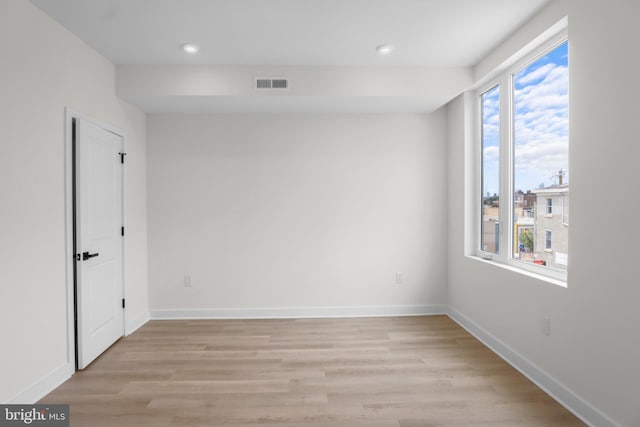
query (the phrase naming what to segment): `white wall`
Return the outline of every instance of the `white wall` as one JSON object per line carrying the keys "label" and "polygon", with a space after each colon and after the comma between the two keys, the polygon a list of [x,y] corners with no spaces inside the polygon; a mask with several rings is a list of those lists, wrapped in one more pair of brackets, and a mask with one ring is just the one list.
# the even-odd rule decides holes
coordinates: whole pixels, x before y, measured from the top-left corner
{"label": "white wall", "polygon": [[[452,308],[514,350],[621,425],[640,426],[637,398],[640,394],[640,321],[636,239],[633,233],[639,205],[636,165],[639,154],[637,54],[639,3],[634,0],[596,1],[556,0],[475,68],[477,78],[503,63],[542,29],[568,14],[570,23],[571,105],[571,257],[568,288],[562,288],[464,257],[464,195],[469,183],[465,159],[465,101],[458,97],[446,110],[429,115],[336,115],[151,116],[145,129],[145,115],[114,97],[114,66],[24,0],[3,0],[0,4],[0,256],[0,317],[3,345],[0,354],[0,401],[33,396],[68,363],[64,244],[64,106],[68,106],[128,131],[126,198],[128,312],[130,320],[143,320],[147,307],[146,192],[145,131],[149,133],[149,240],[151,308],[161,310],[298,307],[431,306],[448,302]],[[551,317],[551,337],[538,334],[539,318]],[[394,285],[396,271],[404,272],[404,285]],[[192,275],[192,288],[183,287],[184,274]],[[449,147],[445,146],[447,118]]]}
{"label": "white wall", "polygon": [[[179,112],[185,114],[245,113],[250,112],[293,113],[383,113],[432,112],[446,103],[473,83],[472,70],[468,67],[390,67],[267,66],[196,65],[118,65],[116,87],[117,95],[148,112],[158,114]],[[259,91],[252,89],[255,76],[275,76],[286,77],[290,83],[286,91]]]}
{"label": "white wall", "polygon": [[[551,25],[566,13],[569,18],[570,50],[570,121],[571,203],[570,262],[566,289],[503,269],[464,256],[464,195],[469,176],[464,161],[464,98],[460,97],[449,104],[449,304],[455,310],[521,355],[606,415],[622,426],[640,426],[640,369],[637,364],[640,359],[640,289],[638,277],[638,240],[635,236],[635,220],[640,209],[637,166],[640,157],[638,107],[640,88],[637,72],[639,65],[637,53],[640,30],[636,20],[640,15],[640,4],[636,1],[575,1],[555,1],[478,67],[488,69],[487,62],[498,65],[514,52],[515,40],[523,41],[538,28]],[[539,333],[539,320],[543,317],[551,318],[551,336],[545,337]]]}
{"label": "white wall", "polygon": [[25,0],[3,0],[0,4],[0,182],[0,326],[2,341],[0,356],[0,401],[27,401],[36,399],[63,378],[69,364],[67,326],[67,295],[65,269],[64,112],[66,106],[122,129],[127,133],[126,210],[124,215],[129,229],[125,248],[128,258],[126,270],[129,327],[143,320],[148,306],[147,297],[145,114],[115,98],[115,71],[114,66]]}
{"label": "white wall", "polygon": [[[399,313],[411,306],[446,304],[446,112],[442,110],[429,115],[322,115],[301,114],[197,115],[192,116],[152,115],[148,117],[150,306],[153,314],[167,316],[167,310],[208,309],[207,315],[223,315],[225,309],[254,309],[243,313],[270,313],[261,309],[298,307],[298,315],[310,314],[313,307],[394,307]],[[405,284],[395,285],[395,272],[403,272]],[[191,275],[192,287],[183,287],[184,275]],[[337,313],[319,310],[313,313]]]}

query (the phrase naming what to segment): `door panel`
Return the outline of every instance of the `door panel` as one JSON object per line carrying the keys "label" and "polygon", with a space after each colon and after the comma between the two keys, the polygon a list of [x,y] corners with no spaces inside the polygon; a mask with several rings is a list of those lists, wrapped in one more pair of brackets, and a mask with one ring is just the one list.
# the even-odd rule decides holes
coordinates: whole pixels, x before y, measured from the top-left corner
{"label": "door panel", "polygon": [[115,301],[117,297],[113,284],[118,282],[117,275],[116,266],[114,262],[106,262],[91,268],[87,268],[87,273],[84,278],[86,286],[84,288],[88,293],[87,301],[93,309],[89,314],[89,326],[88,330],[92,338],[101,333],[102,329],[108,327],[117,321],[116,317],[119,313],[114,311],[111,305],[102,304],[103,301]]}
{"label": "door panel", "polygon": [[[80,256],[77,262],[78,368],[83,369],[123,335],[124,315],[122,306],[123,290],[123,242],[120,230],[123,223],[122,216],[122,167],[119,154],[122,150],[122,137],[114,134],[90,122],[81,119],[76,122],[76,246]],[[92,257],[86,259],[80,254],[87,253]]]}

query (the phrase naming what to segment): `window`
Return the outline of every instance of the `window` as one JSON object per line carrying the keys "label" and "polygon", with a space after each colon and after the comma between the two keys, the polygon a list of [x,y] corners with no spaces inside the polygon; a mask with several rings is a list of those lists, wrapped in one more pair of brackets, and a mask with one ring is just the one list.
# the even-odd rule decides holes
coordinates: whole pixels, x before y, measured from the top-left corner
{"label": "window", "polygon": [[546,230],[545,233],[545,250],[551,251],[552,249],[552,231],[550,230]]}
{"label": "window", "polygon": [[499,101],[501,96],[498,85],[481,94],[482,124],[481,134],[482,144],[482,197],[481,242],[482,251],[498,254],[499,216],[500,205],[499,192],[499,153],[500,131],[499,127],[500,121],[499,113],[500,109]]}
{"label": "window", "polygon": [[563,225],[567,226],[569,225],[569,221],[568,217],[569,213],[569,207],[568,194],[564,194],[562,198],[562,221]]}
{"label": "window", "polygon": [[[478,255],[555,278],[565,280],[568,254],[569,144],[568,42],[566,33],[559,35],[500,75],[478,91],[479,176],[480,208]],[[559,263],[551,254],[552,236],[556,242],[554,250],[563,253]],[[557,215],[553,216],[555,203]]]}

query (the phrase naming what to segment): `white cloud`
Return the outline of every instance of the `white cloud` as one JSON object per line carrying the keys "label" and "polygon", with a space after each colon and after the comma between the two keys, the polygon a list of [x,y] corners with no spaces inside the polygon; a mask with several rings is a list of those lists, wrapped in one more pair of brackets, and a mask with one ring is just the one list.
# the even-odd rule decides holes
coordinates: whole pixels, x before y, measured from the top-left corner
{"label": "white cloud", "polygon": [[531,72],[517,75],[516,80],[518,84],[528,84],[538,80],[543,77],[552,69],[557,65],[549,63],[542,66]]}
{"label": "white cloud", "polygon": [[[569,132],[568,119],[568,66],[559,64],[549,63],[540,66],[532,71],[519,73],[515,77],[514,107],[515,111],[514,124],[514,143],[515,185],[517,189],[527,190],[536,188],[542,181],[547,185],[552,183],[552,178],[561,169],[568,173],[568,136]],[[498,142],[500,122],[499,112],[500,108],[500,97],[499,90],[492,89],[484,94],[482,98],[483,144],[483,170],[485,181],[493,183],[493,177],[497,181],[497,173],[499,154]]]}
{"label": "white cloud", "polygon": [[488,162],[486,161],[491,161],[498,160],[499,156],[499,147],[495,146],[488,146],[490,147],[485,147],[483,150],[483,161]]}
{"label": "white cloud", "polygon": [[528,111],[542,108],[557,107],[562,107],[567,105],[568,93],[568,67],[555,65],[548,71],[548,74],[542,81],[523,87],[515,91],[515,103],[517,111],[524,109]]}
{"label": "white cloud", "polygon": [[496,87],[483,94],[482,99],[482,111],[483,117],[486,117],[496,115],[499,113],[499,96],[500,92],[498,87]]}
{"label": "white cloud", "polygon": [[482,99],[482,117],[483,125],[482,129],[483,137],[483,145],[496,145],[500,142],[498,141],[499,133],[499,124],[500,120],[499,113],[499,88],[496,87],[483,94]]}
{"label": "white cloud", "polygon": [[521,88],[516,90],[515,97],[514,140],[515,138],[514,159],[516,171],[516,188],[524,190],[533,189],[541,182],[551,183],[551,177],[561,169],[568,171],[568,70],[566,66],[554,64],[547,64],[517,79],[517,85]]}
{"label": "white cloud", "polygon": [[500,142],[498,141],[499,135],[499,125],[492,123],[484,123],[482,130],[483,141],[483,145],[496,145]]}
{"label": "white cloud", "polygon": [[485,123],[496,125],[498,125],[500,121],[499,114],[497,113],[494,114],[486,118]]}

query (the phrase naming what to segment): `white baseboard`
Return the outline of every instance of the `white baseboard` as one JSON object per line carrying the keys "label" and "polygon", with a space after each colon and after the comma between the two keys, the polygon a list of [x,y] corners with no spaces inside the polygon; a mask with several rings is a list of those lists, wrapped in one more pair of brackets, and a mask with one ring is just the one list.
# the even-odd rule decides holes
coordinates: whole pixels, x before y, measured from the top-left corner
{"label": "white baseboard", "polygon": [[6,403],[12,404],[33,404],[41,399],[49,393],[69,379],[75,372],[75,366],[71,363],[66,363],[48,374],[27,389],[23,391]]}
{"label": "white baseboard", "polygon": [[471,320],[450,306],[448,312],[449,317],[470,333],[525,376],[589,426],[596,427],[621,427],[619,424],[547,373]]}
{"label": "white baseboard", "polygon": [[[75,368],[74,363],[66,363],[43,377],[29,388],[21,392],[16,396],[7,402],[11,404],[33,404],[41,399],[70,378],[75,372]],[[129,335],[149,321],[150,317],[147,311],[126,322],[125,335]]]}
{"label": "white baseboard", "polygon": [[[455,309],[446,305],[426,305],[422,306],[373,306],[282,308],[258,308],[159,310],[143,313],[128,321],[126,327],[127,336],[132,333],[151,319],[157,320],[178,319],[259,319],[282,318],[325,318],[348,317],[379,317],[433,315],[447,315],[542,389],[589,426],[598,427],[622,427],[612,419],[503,342]],[[76,372],[72,363],[68,363],[52,371],[30,387],[6,403],[25,404],[33,404],[62,384]]]}
{"label": "white baseboard", "polygon": [[127,336],[131,334],[150,320],[150,315],[148,311],[146,311],[132,319],[128,319],[126,324],[125,331],[125,335]]}
{"label": "white baseboard", "polygon": [[151,310],[151,319],[157,320],[176,319],[260,319],[283,318],[328,318],[351,317],[377,317],[410,316],[447,314],[447,305],[426,305],[424,306],[363,306],[341,307],[306,307],[298,308],[294,307],[284,308],[223,308],[201,309],[165,309]]}

